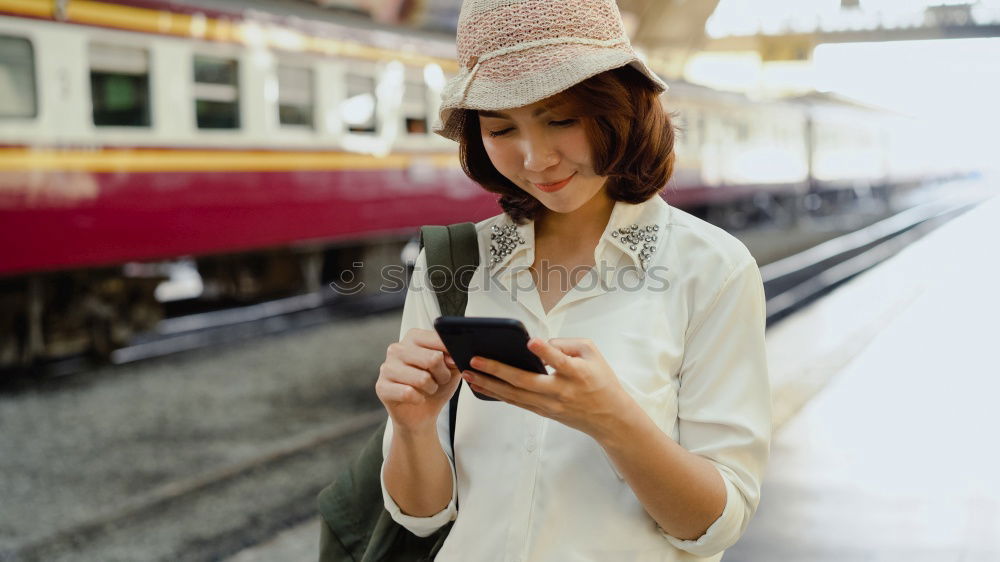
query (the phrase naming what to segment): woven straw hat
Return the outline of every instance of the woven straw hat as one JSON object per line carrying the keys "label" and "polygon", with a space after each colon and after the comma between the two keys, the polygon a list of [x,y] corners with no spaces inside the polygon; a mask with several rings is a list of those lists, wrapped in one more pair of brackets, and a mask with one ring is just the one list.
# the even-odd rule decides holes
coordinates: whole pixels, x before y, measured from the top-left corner
{"label": "woven straw hat", "polygon": [[434,132],[456,141],[461,134],[465,112],[460,109],[499,110],[521,107],[547,98],[602,72],[630,64],[648,78],[659,93],[668,89],[667,85],[637,57],[630,44],[615,0],[464,0],[458,24],[457,41],[459,73],[450,79],[443,90],[440,112],[433,126]]}

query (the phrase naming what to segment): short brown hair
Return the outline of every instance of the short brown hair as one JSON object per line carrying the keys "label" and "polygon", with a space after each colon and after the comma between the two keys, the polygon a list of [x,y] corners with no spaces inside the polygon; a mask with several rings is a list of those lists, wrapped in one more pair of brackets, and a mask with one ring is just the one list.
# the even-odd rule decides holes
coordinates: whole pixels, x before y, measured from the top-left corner
{"label": "short brown hair", "polygon": [[[640,204],[658,193],[672,176],[675,159],[674,146],[675,132],[670,117],[659,101],[659,96],[647,78],[629,65],[595,75],[546,100],[579,119],[590,142],[595,174],[609,177],[606,188],[611,200]],[[535,219],[544,207],[539,201],[504,177],[493,165],[483,145],[478,117],[476,110],[463,110],[460,156],[463,169],[468,176],[488,191],[500,194],[499,203],[504,211],[519,224]]]}

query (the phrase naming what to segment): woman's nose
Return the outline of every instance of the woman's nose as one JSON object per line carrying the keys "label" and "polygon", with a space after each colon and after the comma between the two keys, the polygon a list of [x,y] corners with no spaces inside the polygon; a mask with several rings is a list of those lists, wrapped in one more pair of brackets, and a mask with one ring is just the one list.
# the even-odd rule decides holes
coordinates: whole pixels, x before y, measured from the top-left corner
{"label": "woman's nose", "polygon": [[536,172],[541,172],[559,163],[559,156],[553,145],[543,135],[539,135],[532,138],[526,139],[524,150],[524,168],[529,171]]}

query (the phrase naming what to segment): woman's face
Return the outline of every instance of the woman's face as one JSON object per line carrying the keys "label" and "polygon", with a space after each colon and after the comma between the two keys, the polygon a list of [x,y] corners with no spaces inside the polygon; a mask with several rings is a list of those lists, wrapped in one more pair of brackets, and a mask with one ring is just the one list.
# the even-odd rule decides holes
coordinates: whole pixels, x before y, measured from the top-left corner
{"label": "woman's face", "polygon": [[561,114],[558,107],[549,107],[543,102],[500,112],[478,111],[483,145],[493,165],[503,176],[538,200],[547,208],[554,212],[569,213],[578,209],[602,191],[608,177],[594,174],[590,145],[579,119]]}

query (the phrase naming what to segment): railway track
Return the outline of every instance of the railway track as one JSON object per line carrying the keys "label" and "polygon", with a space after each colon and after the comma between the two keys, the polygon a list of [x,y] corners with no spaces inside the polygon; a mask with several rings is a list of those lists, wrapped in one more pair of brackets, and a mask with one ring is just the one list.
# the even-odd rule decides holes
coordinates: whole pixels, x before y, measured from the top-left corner
{"label": "railway track", "polygon": [[349,319],[399,308],[403,303],[406,294],[400,291],[361,297],[329,298],[317,293],[305,294],[243,307],[189,315],[163,320],[154,331],[136,338],[126,346],[112,352],[110,359],[113,364],[125,364],[190,350],[221,345],[241,340],[285,332],[317,325],[337,320]]}
{"label": "railway track", "polygon": [[976,206],[981,200],[974,198],[954,198],[919,204],[864,228],[828,241],[801,252],[770,263],[760,267],[767,301],[767,324],[771,325],[825,294],[844,282],[884,261],[932,230]]}
{"label": "railway track", "polygon": [[[405,297],[403,292],[395,292],[365,296],[329,297],[319,293],[304,294],[245,306],[205,312],[199,312],[163,319],[154,330],[134,337],[127,345],[114,350],[106,360],[114,365],[123,365],[194,350],[215,347],[249,339],[278,334],[340,320],[344,320],[401,308]],[[0,370],[0,386],[7,388],[30,386],[34,381],[82,373],[100,366],[104,360],[84,355],[73,356],[42,362],[32,367]]]}
{"label": "railway track", "polygon": [[[188,478],[168,483],[136,496],[84,522],[56,528],[48,533],[7,550],[0,550],[0,561],[41,561],[57,559],[72,552],[77,545],[98,541],[108,544],[123,540],[139,540],[142,528],[171,526],[169,519],[195,506],[220,505],[229,502],[236,506],[228,516],[239,518],[243,503],[232,499],[242,489],[259,489],[261,501],[271,508],[268,513],[255,513],[234,529],[208,540],[190,540],[175,546],[163,560],[217,560],[263,540],[284,528],[315,514],[315,495],[336,472],[341,462],[330,462],[330,455],[315,455],[323,447],[352,449],[365,441],[372,430],[385,419],[385,411],[380,409],[352,416],[338,423],[284,440],[256,457]],[[300,482],[298,486],[282,486],[283,499],[267,498],[263,487],[268,480],[282,479],[282,472],[293,470],[300,475],[305,466],[326,468],[311,482]],[[350,455],[337,455],[341,461]]]}

